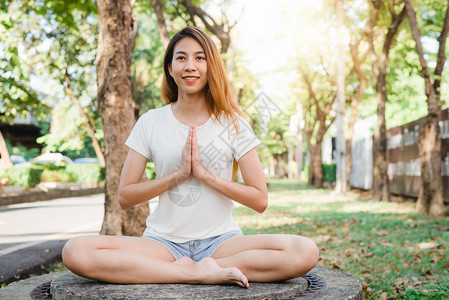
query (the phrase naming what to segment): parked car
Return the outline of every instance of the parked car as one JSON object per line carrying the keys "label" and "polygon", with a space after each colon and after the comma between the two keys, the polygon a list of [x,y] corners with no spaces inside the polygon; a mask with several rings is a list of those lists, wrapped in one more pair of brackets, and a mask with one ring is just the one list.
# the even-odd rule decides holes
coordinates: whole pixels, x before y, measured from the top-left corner
{"label": "parked car", "polygon": [[30,162],[39,164],[43,164],[47,163],[56,165],[57,166],[63,166],[68,164],[72,164],[73,162],[69,157],[65,156],[60,153],[45,153],[31,160],[30,161]]}
{"label": "parked car", "polygon": [[74,164],[99,164],[100,162],[100,160],[96,158],[86,157],[82,158],[78,158],[73,161]]}
{"label": "parked car", "polygon": [[23,163],[26,163],[27,162],[25,158],[23,156],[17,155],[10,155],[10,158],[13,164],[15,165]]}
{"label": "parked car", "polygon": [[[14,167],[18,167],[26,165],[27,163],[26,159],[22,156],[18,155],[10,155],[11,162],[13,163]],[[0,168],[4,167],[1,164],[0,163]]]}
{"label": "parked car", "polygon": [[15,168],[16,167],[20,167],[28,165],[28,163],[26,159],[22,156],[18,155],[11,155],[10,157],[12,162]]}

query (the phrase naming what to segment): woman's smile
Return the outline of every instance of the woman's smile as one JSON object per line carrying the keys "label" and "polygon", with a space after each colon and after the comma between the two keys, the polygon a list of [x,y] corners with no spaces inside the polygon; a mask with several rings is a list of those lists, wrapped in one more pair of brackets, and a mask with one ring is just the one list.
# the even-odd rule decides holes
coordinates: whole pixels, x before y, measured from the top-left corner
{"label": "woman's smile", "polygon": [[192,76],[184,76],[186,77],[181,77],[188,83],[193,83],[197,81],[200,77]]}

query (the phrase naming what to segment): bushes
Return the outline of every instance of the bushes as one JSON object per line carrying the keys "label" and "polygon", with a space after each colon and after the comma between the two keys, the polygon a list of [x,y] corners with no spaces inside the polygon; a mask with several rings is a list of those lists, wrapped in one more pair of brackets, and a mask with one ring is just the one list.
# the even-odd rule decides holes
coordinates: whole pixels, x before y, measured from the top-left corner
{"label": "bushes", "polygon": [[331,183],[336,182],[336,164],[334,163],[330,163],[332,164],[322,164],[323,176],[323,182],[329,182]]}
{"label": "bushes", "polygon": [[[90,185],[104,183],[105,181],[105,167],[97,164],[74,164],[63,166],[56,166],[52,164],[33,164],[29,166],[6,168],[0,169],[0,178],[5,177],[9,178],[9,185],[17,185],[26,188],[30,188],[34,187],[41,182],[76,182]],[[147,164],[145,172],[148,179],[154,179],[156,176],[153,162]]]}
{"label": "bushes", "polygon": [[96,184],[105,182],[105,167],[98,165],[94,164],[90,165],[80,165],[74,164],[66,166],[66,171],[71,174],[73,182],[78,182],[88,184]]}
{"label": "bushes", "polygon": [[[336,182],[336,166],[335,162],[330,164],[322,164],[323,180],[323,182],[327,182],[332,183]],[[303,170],[301,174],[301,178],[304,180],[307,180],[310,170],[310,166],[306,165]]]}
{"label": "bushes", "polygon": [[0,169],[0,177],[5,177],[9,178],[8,185],[16,185],[21,186],[25,188],[30,188],[34,187],[41,182],[41,177],[44,170],[43,168],[37,168],[33,166],[28,167],[8,168]]}

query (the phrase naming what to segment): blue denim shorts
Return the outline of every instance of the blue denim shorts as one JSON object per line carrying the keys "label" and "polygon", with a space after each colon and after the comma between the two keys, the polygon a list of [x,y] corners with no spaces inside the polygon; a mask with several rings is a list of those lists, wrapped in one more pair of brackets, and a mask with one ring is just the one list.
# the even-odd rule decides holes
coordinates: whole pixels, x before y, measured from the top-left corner
{"label": "blue denim shorts", "polygon": [[201,240],[194,240],[183,243],[175,243],[165,239],[157,236],[153,236],[145,235],[142,237],[146,238],[151,239],[163,245],[173,256],[176,260],[182,257],[186,256],[197,262],[201,260],[206,257],[211,257],[218,248],[226,241],[232,238],[243,235],[240,231],[231,231],[231,232]]}

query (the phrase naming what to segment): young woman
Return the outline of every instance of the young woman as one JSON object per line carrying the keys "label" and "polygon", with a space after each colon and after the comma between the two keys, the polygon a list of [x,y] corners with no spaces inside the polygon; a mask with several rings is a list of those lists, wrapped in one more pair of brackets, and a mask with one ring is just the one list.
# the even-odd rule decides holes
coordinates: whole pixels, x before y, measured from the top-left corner
{"label": "young woman", "polygon": [[[232,217],[233,200],[262,214],[268,203],[266,181],[256,149],[260,142],[242,116],[229,87],[224,67],[216,47],[211,38],[198,28],[185,28],[172,38],[165,53],[164,64],[164,77],[161,90],[166,106],[148,111],[137,122],[126,143],[130,149],[122,171],[119,193],[121,207],[125,209],[159,196],[159,205],[147,220],[147,228],[142,237],[108,236],[88,236],[71,239],[65,246],[62,253],[64,264],[72,271],[81,276],[113,283],[190,283],[213,284],[232,283],[249,288],[249,281],[268,282],[288,279],[304,275],[317,264],[318,248],[311,239],[294,235],[244,235]],[[147,161],[151,156],[154,160],[157,179],[141,182]],[[231,180],[238,161],[244,185]]]}

